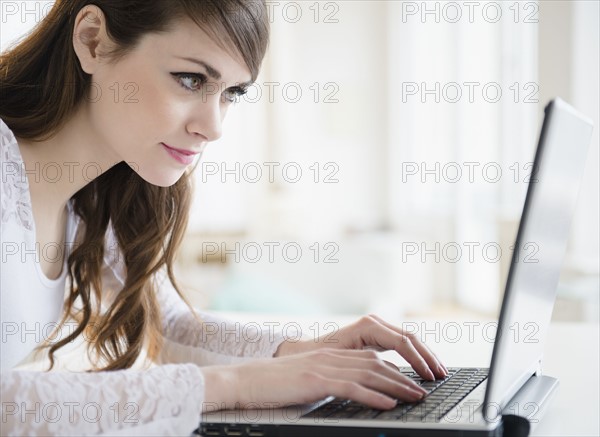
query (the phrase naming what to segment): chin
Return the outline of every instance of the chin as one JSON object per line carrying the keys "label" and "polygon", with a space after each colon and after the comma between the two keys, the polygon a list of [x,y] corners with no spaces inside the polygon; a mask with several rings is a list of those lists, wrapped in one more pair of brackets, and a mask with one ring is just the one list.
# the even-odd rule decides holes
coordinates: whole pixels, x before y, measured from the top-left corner
{"label": "chin", "polygon": [[172,186],[183,176],[183,172],[171,173],[167,172],[159,174],[155,173],[149,174],[145,174],[141,172],[136,172],[140,177],[150,184],[160,187],[168,187]]}

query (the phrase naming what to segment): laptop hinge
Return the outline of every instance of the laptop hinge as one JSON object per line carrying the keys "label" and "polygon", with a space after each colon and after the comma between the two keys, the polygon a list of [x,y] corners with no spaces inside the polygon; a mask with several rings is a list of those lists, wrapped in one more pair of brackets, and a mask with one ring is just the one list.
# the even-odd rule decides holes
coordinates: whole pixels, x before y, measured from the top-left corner
{"label": "laptop hinge", "polygon": [[502,411],[502,415],[515,415],[520,416],[528,420],[531,426],[531,430],[534,430],[544,415],[559,384],[557,379],[547,376],[540,376],[538,377],[532,377],[510,401]]}

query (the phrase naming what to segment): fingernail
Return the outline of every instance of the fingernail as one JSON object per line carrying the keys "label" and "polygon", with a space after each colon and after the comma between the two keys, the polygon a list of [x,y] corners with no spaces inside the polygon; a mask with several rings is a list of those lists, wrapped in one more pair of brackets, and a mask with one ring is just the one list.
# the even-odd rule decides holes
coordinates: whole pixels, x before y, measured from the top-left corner
{"label": "fingernail", "polygon": [[426,395],[427,391],[426,390],[417,384],[413,383],[411,385],[411,389],[419,393],[425,393]]}
{"label": "fingernail", "polygon": [[447,376],[447,372],[446,371],[440,363],[437,367],[437,371],[442,374],[442,375]]}
{"label": "fingernail", "polygon": [[430,379],[435,380],[435,377],[431,370],[427,369],[427,372]]}
{"label": "fingernail", "polygon": [[415,397],[418,399],[423,399],[423,398],[426,394],[426,392],[417,392],[419,393],[415,393]]}

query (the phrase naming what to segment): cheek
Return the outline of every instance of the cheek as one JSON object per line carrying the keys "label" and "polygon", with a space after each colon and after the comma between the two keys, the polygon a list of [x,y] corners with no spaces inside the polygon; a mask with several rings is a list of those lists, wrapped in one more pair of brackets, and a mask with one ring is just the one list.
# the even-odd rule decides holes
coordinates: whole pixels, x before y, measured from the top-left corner
{"label": "cheek", "polygon": [[135,133],[149,140],[153,139],[157,142],[172,140],[174,136],[179,139],[182,133],[177,131],[181,128],[187,111],[185,101],[176,93],[176,89],[167,81],[148,78],[146,81],[140,81],[136,89],[134,100],[126,110],[128,114],[123,118],[129,121],[137,128]]}
{"label": "cheek", "polygon": [[186,114],[191,109],[168,81],[153,73],[143,74],[144,68],[132,67],[111,71],[110,75],[94,77],[97,99],[92,91],[90,108],[93,125],[107,148],[121,160],[137,162],[142,166],[149,167],[156,157],[156,153],[161,153],[159,143],[181,139]]}
{"label": "cheek", "polygon": [[163,125],[167,122],[167,113],[166,109],[169,105],[167,92],[158,88],[150,83],[140,83],[135,85],[135,92],[132,92],[132,102],[124,105],[127,113],[127,119],[132,123],[132,127],[137,128],[134,133],[138,135],[144,135],[150,133]]}
{"label": "cheek", "polygon": [[121,101],[111,105],[112,107],[104,109],[110,112],[110,117],[113,121],[113,133],[120,135],[121,141],[136,142],[138,147],[147,147],[168,139],[169,132],[174,129],[178,118],[173,94],[168,90],[160,89],[151,82],[146,83],[140,80],[135,83],[130,83],[120,89]]}
{"label": "cheek", "polygon": [[112,71],[108,74],[94,77],[90,103],[92,121],[102,132],[110,146],[120,148],[124,144],[131,144],[131,140],[137,138],[151,127],[156,125],[156,121],[151,118],[155,112],[149,108],[156,107],[156,93],[149,87],[150,83],[147,78],[139,74],[135,75],[130,69],[121,68]]}

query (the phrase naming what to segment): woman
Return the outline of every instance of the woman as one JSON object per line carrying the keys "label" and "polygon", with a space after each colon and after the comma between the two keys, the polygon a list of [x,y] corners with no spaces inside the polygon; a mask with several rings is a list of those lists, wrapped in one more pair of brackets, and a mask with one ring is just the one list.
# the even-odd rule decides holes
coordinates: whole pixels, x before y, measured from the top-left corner
{"label": "woman", "polygon": [[[94,0],[57,0],[49,14],[28,37],[0,57],[0,122],[2,170],[2,403],[3,431],[12,434],[80,434],[145,432],[187,434],[198,425],[201,410],[310,402],[332,395],[349,398],[383,410],[395,406],[396,399],[418,400],[425,392],[371,350],[397,350],[424,379],[442,378],[448,373],[439,360],[416,338],[372,315],[338,331],[335,344],[324,340],[288,342],[279,334],[256,332],[251,341],[234,334],[231,323],[192,311],[182,298],[173,275],[173,261],[187,223],[191,194],[191,163],[204,147],[221,136],[221,123],[230,104],[256,79],[268,42],[268,21],[265,2],[240,0]],[[34,351],[46,350],[52,369],[57,350],[83,337],[93,367],[87,372],[39,372],[15,368]],[[70,319],[75,320],[74,329],[65,331]]]}

